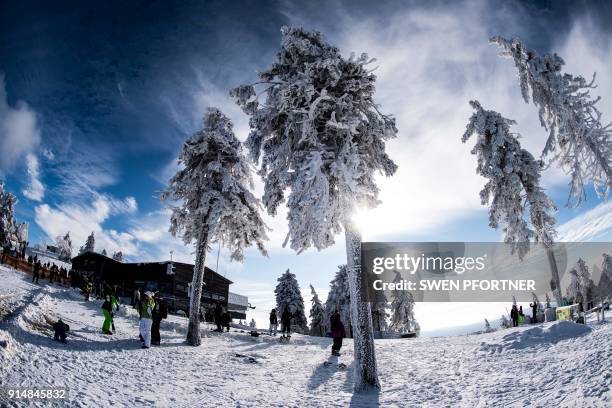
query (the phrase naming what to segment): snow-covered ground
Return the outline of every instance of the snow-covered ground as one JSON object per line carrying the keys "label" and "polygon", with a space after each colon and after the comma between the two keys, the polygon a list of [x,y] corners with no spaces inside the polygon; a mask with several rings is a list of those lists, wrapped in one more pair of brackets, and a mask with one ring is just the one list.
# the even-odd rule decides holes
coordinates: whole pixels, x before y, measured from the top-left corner
{"label": "snow-covered ground", "polygon": [[[54,286],[30,285],[23,274],[0,267],[0,386],[39,387],[61,386],[69,389],[70,403],[61,406],[87,407],[116,406],[233,407],[377,406],[548,406],[563,407],[612,406],[612,324],[584,326],[563,322],[511,329],[480,335],[409,340],[376,340],[382,391],[377,394],[352,394],[352,342],[347,340],[338,361],[348,364],[347,369],[323,365],[329,358],[331,339],[294,335],[290,344],[279,344],[278,339],[266,335],[256,338],[237,331],[221,334],[202,328],[205,335],[202,347],[194,348],[183,344],[186,319],[174,316],[162,324],[162,347],[140,350],[136,316],[132,309],[125,309],[115,320],[117,331],[112,337],[101,334],[102,317],[97,302],[84,302],[78,291]],[[59,317],[71,326],[68,345],[53,342],[47,321]]]}

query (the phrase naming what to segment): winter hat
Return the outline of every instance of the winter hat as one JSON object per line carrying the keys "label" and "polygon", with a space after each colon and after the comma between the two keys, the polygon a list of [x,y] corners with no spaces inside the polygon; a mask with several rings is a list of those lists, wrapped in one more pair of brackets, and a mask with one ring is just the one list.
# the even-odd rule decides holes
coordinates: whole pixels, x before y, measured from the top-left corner
{"label": "winter hat", "polygon": [[153,297],[153,293],[149,291],[147,291],[143,294],[146,296],[151,298]]}

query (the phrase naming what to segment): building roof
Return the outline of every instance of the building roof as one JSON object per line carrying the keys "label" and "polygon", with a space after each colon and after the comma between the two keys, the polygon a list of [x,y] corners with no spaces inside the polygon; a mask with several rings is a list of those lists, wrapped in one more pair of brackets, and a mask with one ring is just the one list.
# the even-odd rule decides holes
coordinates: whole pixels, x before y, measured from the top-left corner
{"label": "building roof", "polygon": [[[171,263],[176,267],[177,266],[184,269],[193,269],[194,265],[175,261],[171,261],[145,262],[120,262],[113,259],[109,257],[96,252],[86,252],[71,259],[73,261],[80,258],[85,257],[104,258],[100,260],[108,262],[108,261],[112,262],[126,266],[145,266],[155,264],[163,265],[167,265]],[[217,280],[218,279],[229,284],[233,284],[233,282],[209,268],[205,266],[205,273],[211,273],[215,275]]]}

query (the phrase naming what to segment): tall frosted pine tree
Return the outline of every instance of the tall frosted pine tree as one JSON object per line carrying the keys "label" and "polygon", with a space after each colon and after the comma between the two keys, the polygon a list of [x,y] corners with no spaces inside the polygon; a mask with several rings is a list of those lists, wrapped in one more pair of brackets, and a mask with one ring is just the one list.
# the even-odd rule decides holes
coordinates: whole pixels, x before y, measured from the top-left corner
{"label": "tall frosted pine tree", "polygon": [[94,252],[95,250],[95,239],[94,232],[92,232],[88,237],[85,243],[81,248],[80,246],[79,255],[82,254],[89,252]]}
{"label": "tall frosted pine tree", "polygon": [[0,182],[0,246],[10,245],[17,241],[17,228],[14,216],[14,207],[17,203],[17,199],[15,195],[5,190],[4,183]]}
{"label": "tall frosted pine tree", "polygon": [[360,253],[362,239],[351,218],[358,207],[374,208],[378,203],[378,189],[374,177],[377,172],[390,177],[395,173],[397,166],[385,152],[385,142],[397,135],[394,118],[382,113],[374,98],[376,77],[368,67],[372,60],[364,53],[357,57],[343,58],[337,48],[325,42],[320,33],[297,28],[283,27],[280,52],[269,69],[260,73],[258,82],[233,89],[230,94],[249,117],[252,130],[246,142],[254,161],[262,163],[259,172],[265,182],[263,202],[270,215],[275,215],[279,206],[287,200],[289,231],[285,243],[299,253],[313,246],[321,251],[334,243],[334,236],[344,230],[345,235],[351,297],[355,356],[355,387],[357,391],[368,388],[379,388],[370,306],[361,299]]}
{"label": "tall frosted pine tree", "polygon": [[292,327],[297,327],[297,331],[307,334],[308,328],[303,298],[295,274],[291,273],[288,268],[285,273],[284,273],[277,279],[278,283],[275,289],[276,303],[278,316],[282,317],[283,311],[288,310],[292,315],[291,323]]}
{"label": "tall frosted pine tree", "polygon": [[246,158],[241,151],[241,144],[234,134],[232,121],[216,108],[208,108],[203,117],[203,129],[197,132],[184,143],[178,159],[181,168],[170,180],[168,188],[162,195],[161,199],[180,203],[171,207],[170,232],[174,235],[180,235],[187,246],[195,242],[196,248],[196,257],[194,269],[187,340],[188,344],[195,346],[201,345],[199,325],[199,314],[206,254],[208,245],[219,242],[229,249],[231,259],[241,261],[243,257],[243,249],[254,244],[262,254],[267,255],[262,241],[267,239],[266,232],[267,228],[259,214],[260,202],[250,191],[252,184],[250,169]]}
{"label": "tall frosted pine tree", "polygon": [[595,74],[590,82],[582,77],[563,72],[564,60],[556,54],[539,56],[537,52],[526,47],[520,39],[507,40],[501,37],[494,37],[490,40],[502,49],[501,55],[512,59],[517,69],[523,99],[527,104],[531,100],[539,110],[539,118],[542,126],[550,132],[543,151],[543,156],[548,158],[548,163],[557,162],[560,166],[571,178],[568,205],[578,206],[586,199],[585,180],[593,183],[598,196],[606,196],[612,184],[612,124],[605,125],[601,123],[602,114],[597,108],[598,98],[593,98],[589,91],[594,88]]}
{"label": "tall frosted pine tree", "polygon": [[312,296],[311,303],[310,316],[310,335],[315,336],[325,336],[326,331],[325,328],[325,310],[320,299],[313,286],[311,284],[310,287]]}
{"label": "tall frosted pine tree", "polygon": [[351,322],[351,309],[350,292],[348,280],[348,270],[346,265],[339,265],[334,278],[330,283],[330,290],[325,305],[325,321],[326,332],[331,331],[330,322],[330,318],[335,312],[339,313],[341,320],[347,328],[347,336],[352,337]]}

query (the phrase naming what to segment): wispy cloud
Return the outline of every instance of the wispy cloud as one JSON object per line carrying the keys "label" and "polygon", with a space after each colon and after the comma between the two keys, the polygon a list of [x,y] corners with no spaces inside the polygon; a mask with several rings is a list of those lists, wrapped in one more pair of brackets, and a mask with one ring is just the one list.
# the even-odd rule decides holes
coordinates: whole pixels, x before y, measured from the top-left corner
{"label": "wispy cloud", "polygon": [[601,238],[612,231],[612,202],[604,202],[592,209],[566,222],[558,227],[558,241],[563,242],[583,242],[596,240]]}
{"label": "wispy cloud", "polygon": [[27,154],[33,151],[40,143],[40,133],[35,112],[24,102],[20,101],[13,107],[9,107],[4,79],[4,75],[0,73],[0,174],[5,173],[13,169],[17,162]]}
{"label": "wispy cloud", "polygon": [[45,188],[40,179],[39,162],[37,157],[31,153],[26,154],[26,164],[29,182],[26,188],[22,192],[25,197],[31,200],[40,202],[44,197]]}

